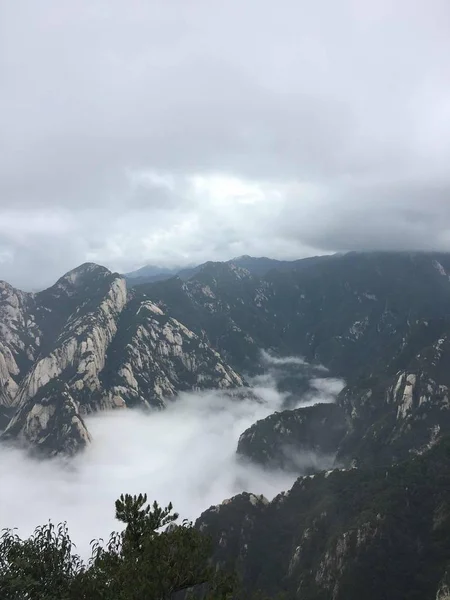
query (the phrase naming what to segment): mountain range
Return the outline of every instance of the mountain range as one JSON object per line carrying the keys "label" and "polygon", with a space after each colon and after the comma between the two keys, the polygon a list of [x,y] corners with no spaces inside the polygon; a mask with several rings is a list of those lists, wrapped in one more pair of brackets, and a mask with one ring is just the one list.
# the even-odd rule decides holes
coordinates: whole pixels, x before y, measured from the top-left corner
{"label": "mountain range", "polygon": [[[131,286],[141,285],[140,284],[166,280],[176,276],[183,280],[187,280],[203,269],[209,264],[214,264],[212,261],[198,265],[192,265],[188,267],[183,267],[165,268],[150,264],[142,267],[136,270],[125,274],[125,277]],[[319,257],[312,257],[305,259],[300,259],[291,261],[285,260],[279,260],[266,257],[252,257],[248,255],[243,255],[225,262],[224,264],[233,265],[245,269],[252,275],[263,276],[273,269],[286,271],[288,270],[302,268],[321,258]]]}
{"label": "mountain range", "polygon": [[[292,377],[288,370],[282,385],[288,398],[285,409],[257,422],[241,435],[236,449],[241,461],[293,471],[299,478],[293,488],[270,501],[247,492],[210,509],[199,518],[197,526],[211,533],[216,547],[215,560],[237,569],[250,593],[258,589],[270,594],[284,592],[288,598],[315,599],[390,598],[450,598],[450,443],[450,255],[434,253],[348,253],[289,262],[243,257],[223,263],[212,261],[178,274],[143,272],[125,277],[93,264],[85,264],[64,275],[52,288],[31,295],[0,282],[0,425],[3,441],[22,443],[43,454],[75,453],[92,441],[84,417],[97,410],[138,408],[161,410],[179,391],[218,388],[229,394],[252,394],[251,378],[264,372],[266,358],[302,357],[306,368],[347,382],[335,402],[295,408],[307,389],[309,379]],[[297,459],[306,453],[328,458],[332,471],[305,470]]]}

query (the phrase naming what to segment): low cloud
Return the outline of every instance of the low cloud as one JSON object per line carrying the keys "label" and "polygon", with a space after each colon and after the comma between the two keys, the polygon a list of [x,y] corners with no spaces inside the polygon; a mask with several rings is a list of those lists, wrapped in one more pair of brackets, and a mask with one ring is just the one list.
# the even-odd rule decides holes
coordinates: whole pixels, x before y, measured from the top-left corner
{"label": "low cloud", "polygon": [[330,402],[334,402],[336,397],[342,390],[345,386],[345,382],[341,379],[329,377],[331,378],[314,378],[310,380],[311,387],[315,390],[311,393],[311,400],[316,404],[318,396],[321,398],[320,402],[328,403]]}
{"label": "low cloud", "polygon": [[261,350],[262,363],[266,369],[265,373],[250,379],[253,386],[263,386],[275,389],[283,398],[283,409],[292,409],[302,406],[308,406],[319,402],[324,403],[333,402],[346,383],[341,379],[327,377],[328,370],[324,365],[308,363],[302,356],[278,356],[267,350]]}
{"label": "low cloud", "polygon": [[[0,527],[18,527],[20,535],[28,535],[34,527],[50,519],[54,522],[66,520],[79,551],[84,555],[88,554],[90,540],[97,537],[105,538],[120,525],[114,519],[114,501],[122,493],[147,492],[149,499],[165,504],[170,501],[183,518],[195,519],[205,509],[243,491],[250,491],[270,498],[292,485],[296,475],[275,471],[266,471],[255,466],[240,463],[236,456],[237,441],[241,433],[256,421],[284,407],[285,394],[277,390],[272,376],[258,381],[253,389],[257,397],[245,397],[214,391],[202,393],[183,393],[164,411],[147,414],[137,411],[118,411],[100,414],[88,419],[88,426],[93,436],[93,444],[86,452],[72,460],[37,461],[29,458],[22,450],[0,447],[0,478],[3,484],[0,499]],[[322,400],[337,390],[337,383],[315,380],[316,397],[309,395],[303,399],[307,405]],[[303,464],[310,467],[315,461],[308,455]]]}
{"label": "low cloud", "polygon": [[296,356],[284,356],[282,357],[276,356],[267,351],[263,350],[261,351],[263,362],[267,365],[279,366],[292,365],[303,365],[307,364],[304,358]]}

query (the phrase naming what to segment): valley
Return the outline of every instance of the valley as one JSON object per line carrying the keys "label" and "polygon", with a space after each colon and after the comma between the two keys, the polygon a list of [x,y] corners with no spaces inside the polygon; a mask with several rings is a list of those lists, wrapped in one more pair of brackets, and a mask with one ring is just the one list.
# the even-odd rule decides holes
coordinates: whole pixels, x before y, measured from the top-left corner
{"label": "valley", "polygon": [[[63,518],[66,509],[76,529],[82,529],[80,514],[91,524],[100,519],[103,530],[113,525],[101,514],[120,492],[147,492],[163,502],[176,501],[178,510],[213,538],[215,563],[238,571],[245,589],[307,600],[358,598],[364,592],[370,598],[383,598],[383,578],[389,580],[390,598],[445,598],[445,571],[450,567],[448,482],[450,417],[450,254],[393,252],[336,254],[293,262],[245,257],[223,263],[208,262],[183,274],[167,273],[150,281],[111,272],[90,262],[79,266],[42,292],[26,293],[0,282],[0,447],[3,483],[14,492],[3,498],[1,527],[21,525],[2,521],[21,514],[20,504],[14,505],[16,493],[35,496],[40,520]],[[32,524],[29,518],[22,523],[28,535]],[[94,478],[102,492],[93,496]]]}

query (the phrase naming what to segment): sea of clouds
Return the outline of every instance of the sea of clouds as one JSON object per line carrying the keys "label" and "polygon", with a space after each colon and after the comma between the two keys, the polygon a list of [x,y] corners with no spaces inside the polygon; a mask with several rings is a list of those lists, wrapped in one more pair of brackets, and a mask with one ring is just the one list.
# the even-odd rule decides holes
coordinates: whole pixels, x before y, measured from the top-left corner
{"label": "sea of clouds", "polygon": [[[251,381],[255,396],[237,397],[218,391],[198,393],[182,393],[162,412],[118,411],[98,414],[88,419],[87,424],[94,441],[86,451],[73,459],[35,460],[20,450],[0,446],[0,528],[17,527],[21,536],[29,535],[35,527],[48,521],[56,522],[67,521],[72,538],[83,556],[88,556],[90,541],[94,538],[108,538],[111,531],[120,528],[114,517],[114,501],[122,493],[147,493],[148,499],[166,505],[170,500],[181,517],[195,520],[205,509],[245,490],[271,498],[292,485],[297,475],[278,471],[268,471],[246,463],[236,457],[236,447],[240,434],[256,421],[284,407],[285,394],[277,390],[277,373],[284,364],[295,364],[292,357],[286,357],[287,363],[271,362],[270,357],[266,357],[267,373]],[[298,398],[298,406],[333,401],[343,385],[342,380],[320,377],[311,379],[309,392]]]}

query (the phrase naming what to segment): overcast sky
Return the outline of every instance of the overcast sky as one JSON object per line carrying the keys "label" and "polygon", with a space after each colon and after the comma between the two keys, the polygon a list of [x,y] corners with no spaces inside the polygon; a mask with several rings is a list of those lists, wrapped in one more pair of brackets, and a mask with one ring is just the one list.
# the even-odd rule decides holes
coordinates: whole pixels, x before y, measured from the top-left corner
{"label": "overcast sky", "polygon": [[292,258],[332,251],[360,249],[450,249],[450,2],[444,0],[189,0],[0,0],[0,278],[28,289],[46,285],[67,270],[88,259],[121,271],[151,263],[170,266],[248,254]]}

